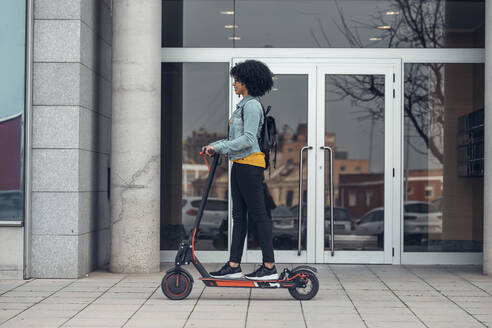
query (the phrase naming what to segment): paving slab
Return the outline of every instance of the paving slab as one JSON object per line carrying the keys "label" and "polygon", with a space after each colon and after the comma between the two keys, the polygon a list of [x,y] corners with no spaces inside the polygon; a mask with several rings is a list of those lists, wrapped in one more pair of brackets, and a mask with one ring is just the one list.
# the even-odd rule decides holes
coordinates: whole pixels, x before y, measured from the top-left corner
{"label": "paving slab", "polygon": [[367,327],[372,328],[426,328],[426,326],[421,322],[416,320],[408,321],[374,321],[368,320],[370,321],[366,321]]}
{"label": "paving slab", "polygon": [[122,327],[129,318],[128,316],[117,318],[78,318],[76,317],[68,321],[65,325],[74,325],[90,327]]}
{"label": "paving slab", "polygon": [[[124,328],[143,328],[141,327],[150,328],[182,328],[185,322],[185,319],[177,319],[171,318],[164,321],[160,319],[152,320],[154,319],[135,319],[131,318],[125,325]],[[81,328],[80,326],[76,328]],[[68,327],[70,326],[65,326]]]}
{"label": "paving slab", "polygon": [[328,322],[324,320],[323,321],[315,320],[311,320],[307,319],[306,322],[306,327],[310,327],[317,328],[321,327],[340,328],[367,328],[367,327],[362,320],[351,321],[341,322],[334,322],[330,321]]}
{"label": "paving slab", "polygon": [[326,313],[305,313],[304,316],[306,320],[311,321],[316,321],[337,322],[343,322],[360,321],[358,320],[362,321],[364,320],[360,317],[358,313],[346,314],[337,314],[337,315]]}
{"label": "paving slab", "polygon": [[[248,320],[246,324],[246,328],[253,328],[257,327],[262,328],[278,327],[289,328],[295,328],[306,327],[306,323],[303,321],[287,321],[259,320]],[[325,321],[325,325],[327,324]]]}
{"label": "paving slab", "polygon": [[[45,327],[140,327],[178,328],[189,327],[287,327],[374,328],[445,328],[492,327],[492,277],[483,276],[476,266],[418,266],[352,265],[316,265],[321,284],[317,297],[308,301],[300,301],[293,299],[287,290],[216,288],[205,287],[198,279],[199,275],[192,267],[189,271],[196,281],[187,299],[179,301],[169,300],[161,293],[160,284],[164,272],[151,274],[114,274],[102,271],[93,272],[81,279],[34,279],[27,281],[0,281],[0,328]],[[205,264],[209,270],[218,269],[223,263]],[[243,271],[252,271],[256,266],[252,264],[243,264]],[[162,264],[163,271],[173,264]]]}

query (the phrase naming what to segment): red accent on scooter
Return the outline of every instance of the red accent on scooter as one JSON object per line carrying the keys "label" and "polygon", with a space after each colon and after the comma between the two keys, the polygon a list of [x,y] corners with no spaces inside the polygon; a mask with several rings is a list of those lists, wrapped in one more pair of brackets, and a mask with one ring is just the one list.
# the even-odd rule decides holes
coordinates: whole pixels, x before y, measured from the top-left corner
{"label": "red accent on scooter", "polygon": [[255,287],[254,281],[223,281],[217,280],[219,281],[216,281],[217,286],[222,287]]}
{"label": "red accent on scooter", "polygon": [[200,156],[201,154],[202,156],[203,157],[208,169],[208,171],[210,171],[210,167],[205,154],[206,153],[200,152]]}
{"label": "red accent on scooter", "polygon": [[[166,283],[166,290],[170,293],[175,296],[179,296],[184,294],[184,292],[185,294],[188,288],[188,282],[189,281],[185,280],[186,282],[186,286],[183,292],[182,292],[178,294],[173,293],[169,288],[168,285],[169,280],[167,280]],[[176,278],[179,279],[179,276]]]}
{"label": "red accent on scooter", "polygon": [[192,240],[192,253],[195,264],[197,264],[196,258],[195,255],[194,242],[197,229],[195,227]]}

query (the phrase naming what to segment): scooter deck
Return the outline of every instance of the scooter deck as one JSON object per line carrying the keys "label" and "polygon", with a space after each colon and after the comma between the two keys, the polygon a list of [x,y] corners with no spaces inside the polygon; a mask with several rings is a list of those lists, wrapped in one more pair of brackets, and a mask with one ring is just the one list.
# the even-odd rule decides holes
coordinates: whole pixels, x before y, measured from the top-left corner
{"label": "scooter deck", "polygon": [[206,286],[211,287],[232,287],[255,288],[290,288],[295,286],[294,283],[285,279],[281,280],[251,280],[243,278],[239,279],[217,278],[202,278],[198,278],[203,281]]}

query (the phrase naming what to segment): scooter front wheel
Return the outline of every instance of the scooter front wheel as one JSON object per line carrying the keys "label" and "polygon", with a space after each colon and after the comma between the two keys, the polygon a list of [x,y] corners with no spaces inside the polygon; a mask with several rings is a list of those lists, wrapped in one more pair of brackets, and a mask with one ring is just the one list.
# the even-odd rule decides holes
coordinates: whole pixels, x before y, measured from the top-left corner
{"label": "scooter front wheel", "polygon": [[188,273],[184,271],[171,271],[164,276],[162,280],[161,288],[163,292],[169,299],[174,300],[181,300],[187,297],[190,293],[192,289],[193,285],[192,279]]}
{"label": "scooter front wheel", "polygon": [[301,270],[290,273],[294,276],[299,275],[298,279],[302,280],[305,286],[303,287],[297,287],[289,288],[289,292],[295,299],[300,300],[309,300],[313,298],[317,293],[319,289],[319,280],[313,272],[309,270]]}

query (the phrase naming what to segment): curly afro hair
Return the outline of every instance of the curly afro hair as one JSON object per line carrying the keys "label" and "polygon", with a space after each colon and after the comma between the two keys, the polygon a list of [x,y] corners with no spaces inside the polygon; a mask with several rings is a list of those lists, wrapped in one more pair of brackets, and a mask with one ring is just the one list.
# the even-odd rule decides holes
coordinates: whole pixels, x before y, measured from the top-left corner
{"label": "curly afro hair", "polygon": [[237,64],[230,70],[230,75],[238,81],[245,84],[247,90],[249,95],[256,97],[260,97],[271,90],[273,85],[273,74],[267,66],[263,63],[259,61],[255,60],[247,60]]}

